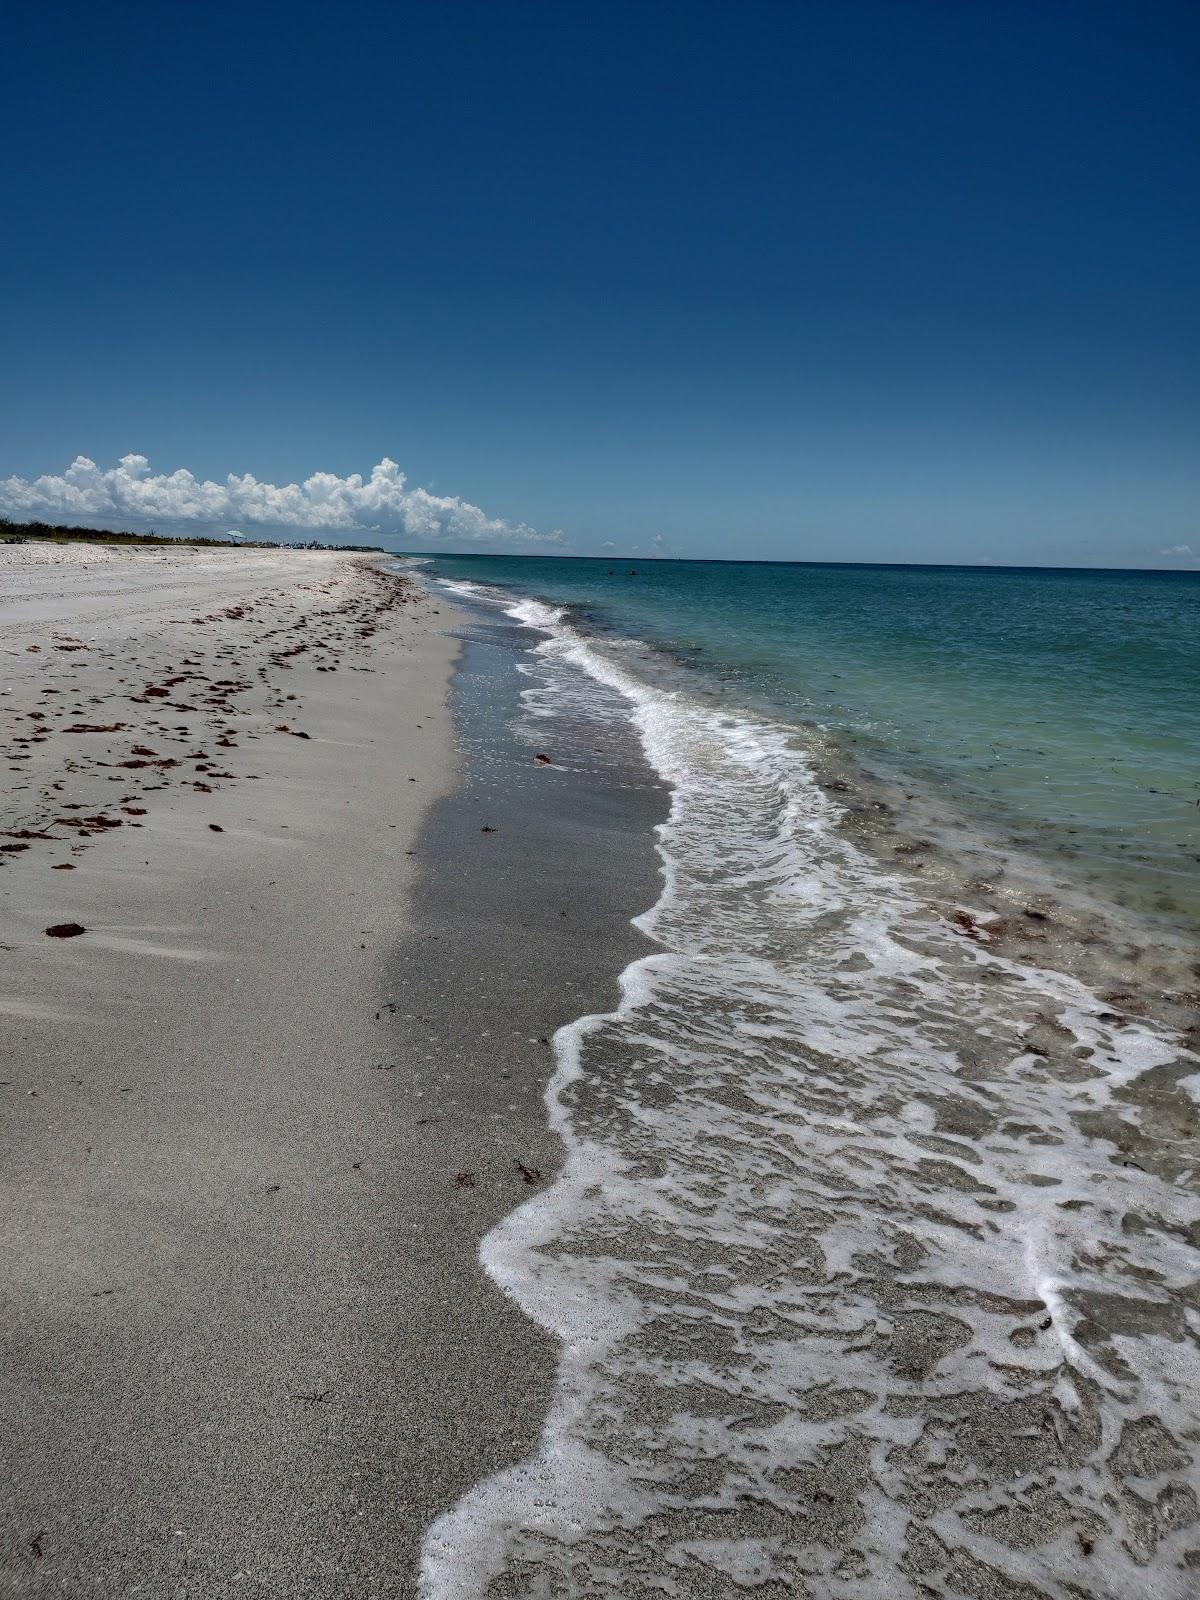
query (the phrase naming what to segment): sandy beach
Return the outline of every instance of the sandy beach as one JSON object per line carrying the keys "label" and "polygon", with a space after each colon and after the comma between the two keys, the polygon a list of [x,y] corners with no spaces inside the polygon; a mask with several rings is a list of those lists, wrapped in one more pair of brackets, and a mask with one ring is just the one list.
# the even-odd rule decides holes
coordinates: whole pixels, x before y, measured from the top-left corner
{"label": "sandy beach", "polygon": [[[408,922],[419,820],[455,778],[445,687],[457,650],[445,608],[364,558],[321,553],[20,545],[2,551],[3,947],[3,1345],[0,1593],[408,1595],[423,1526],[478,1477],[528,1447],[541,1420],[525,1389],[550,1380],[541,1338],[477,1271],[476,1241],[525,1186],[512,1160],[552,1162],[535,1081],[521,1097],[531,1139],[495,1155],[497,1107],[466,1095],[453,1129],[424,1100],[429,1038],[405,1022],[405,971],[395,953],[437,936]],[[506,1130],[519,1118],[513,1087],[496,1076]],[[480,1351],[481,1304],[496,1310]],[[503,1181],[474,1181],[491,1163]]]}
{"label": "sandy beach", "polygon": [[6,14],[0,65],[6,133],[0,429],[0,1600],[1200,1600],[1200,348],[1196,320],[1199,6],[939,6],[98,6],[67,3]]}
{"label": "sandy beach", "polygon": [[[785,739],[632,676],[552,611],[349,553],[170,548],[127,551],[84,545],[2,547],[4,1070],[0,1594],[399,1596],[809,1595],[834,1600],[930,1593],[996,1600],[1085,1595],[1190,1598],[1196,1569],[1193,1053],[1146,996],[1088,987],[1052,956],[1070,924],[1038,907],[1019,946],[983,905],[951,915],[857,842],[849,777],[820,791]],[[777,831],[781,792],[806,824]]]}

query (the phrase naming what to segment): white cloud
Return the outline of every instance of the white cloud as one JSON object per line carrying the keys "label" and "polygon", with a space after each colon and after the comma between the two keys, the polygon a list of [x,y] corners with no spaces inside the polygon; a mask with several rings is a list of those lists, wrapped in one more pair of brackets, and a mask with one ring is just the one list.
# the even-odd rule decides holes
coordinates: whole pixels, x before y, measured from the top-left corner
{"label": "white cloud", "polygon": [[1190,545],[1184,544],[1179,544],[1173,546],[1161,548],[1159,554],[1164,557],[1173,558],[1194,559],[1194,553]]}
{"label": "white cloud", "polygon": [[223,482],[199,479],[186,469],[155,475],[145,455],[124,455],[117,466],[103,471],[89,458],[79,455],[63,474],[26,479],[15,476],[0,480],[0,514],[82,523],[93,521],[139,527],[246,524],[319,533],[397,535],[416,542],[439,541],[470,543],[562,543],[562,533],[543,534],[523,524],[490,517],[480,508],[457,497],[436,495],[411,486],[395,462],[385,457],[367,477],[316,472],[301,484],[274,485],[247,474],[229,474]]}

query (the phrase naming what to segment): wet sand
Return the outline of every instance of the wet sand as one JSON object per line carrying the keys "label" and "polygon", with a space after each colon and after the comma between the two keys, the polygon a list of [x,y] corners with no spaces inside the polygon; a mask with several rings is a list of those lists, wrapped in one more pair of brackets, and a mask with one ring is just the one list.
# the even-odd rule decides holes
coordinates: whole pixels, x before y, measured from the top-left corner
{"label": "wet sand", "polygon": [[[8,555],[0,757],[6,768],[4,943],[3,1351],[0,1594],[414,1596],[423,1539],[431,1594],[623,1593],[640,1584],[722,1596],[753,1576],[761,1593],[1114,1594],[1183,1595],[1196,1569],[1193,1426],[1178,1423],[1191,1379],[1191,1287],[1167,1275],[1194,1174],[1194,1107],[1179,1085],[1187,1062],[1112,1077],[1143,1025],[1109,994],[1064,1027],[992,960],[995,923],[905,911],[904,945],[954,985],[948,1003],[867,974],[858,933],[823,977],[817,937],[780,953],[814,989],[804,1005],[756,1000],[759,966],[726,1004],[702,984],[628,1038],[596,1036],[570,1105],[576,1133],[626,1149],[628,1166],[574,1194],[543,1104],[556,1028],[616,1004],[618,972],[654,948],[628,921],[660,893],[652,830],[668,804],[624,717],[599,717],[594,683],[542,720],[516,716],[531,635],[404,586],[349,557],[241,552],[71,555],[64,570],[22,550]],[[521,1243],[513,1208],[546,1195],[550,1248],[522,1269],[566,1317],[596,1308],[584,1338],[564,1347],[479,1267],[481,1238]],[[1053,1277],[1016,1296],[1001,1272],[1036,1220],[1082,1210],[1074,1305]],[[916,1030],[913,1061],[807,1034],[831,994],[866,1025],[880,1000],[889,1049],[906,1018]],[[643,1320],[588,1373],[585,1350],[616,1298]],[[759,1048],[738,1055],[746,1024],[785,1051],[766,1080]],[[594,1445],[564,1457],[564,1392]],[[705,929],[744,905],[746,890],[697,908]],[[1059,939],[1057,920],[1026,916],[1025,942]],[[1144,1395],[1125,1368],[1161,1345]],[[45,927],[78,922],[85,934],[51,940]],[[741,813],[714,791],[726,832]]]}
{"label": "wet sand", "polygon": [[[628,920],[658,893],[650,826],[665,810],[664,794],[640,767],[624,791],[539,765],[507,729],[520,686],[511,653],[447,607],[347,556],[237,552],[41,550],[1,549],[5,809],[3,922],[3,1201],[0,1594],[413,1596],[426,1528],[480,1480],[534,1449],[552,1395],[558,1348],[479,1268],[479,1240],[520,1201],[552,1182],[562,1157],[542,1103],[557,1026],[614,1000],[616,974],[646,946]],[[88,931],[60,941],[42,930],[71,921]]]}
{"label": "wet sand", "polygon": [[[513,1470],[486,1479],[431,1528],[423,1553],[429,1600],[546,1595],[755,1595],[872,1600],[935,1594],[983,1600],[1192,1599],[1200,1566],[1195,1364],[1195,1059],[1180,1036],[1107,986],[1093,993],[1057,967],[1070,935],[1061,910],[1023,895],[1003,928],[966,886],[950,897],[951,868],[904,876],[865,851],[871,795],[841,781],[842,805],[818,787],[790,739],[629,680],[620,650],[589,656],[569,622],[521,606],[548,641],[523,662],[526,736],[621,807],[629,779],[595,754],[631,726],[630,700],[654,767],[673,778],[671,813],[660,829],[665,891],[643,926],[657,944],[624,975],[623,1006],[561,1031],[550,1107],[568,1145],[566,1167],[483,1242],[483,1257],[498,1281],[562,1346],[558,1375],[540,1444]],[[575,848],[589,896],[601,870],[592,855],[594,825],[581,818]],[[469,772],[485,770],[490,741],[468,738]]]}

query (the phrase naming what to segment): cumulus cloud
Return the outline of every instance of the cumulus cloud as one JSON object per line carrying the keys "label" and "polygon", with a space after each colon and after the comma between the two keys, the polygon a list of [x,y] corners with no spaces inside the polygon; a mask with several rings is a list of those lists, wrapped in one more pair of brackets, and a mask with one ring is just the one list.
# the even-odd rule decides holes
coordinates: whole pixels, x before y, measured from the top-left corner
{"label": "cumulus cloud", "polygon": [[186,469],[155,475],[146,456],[130,453],[106,471],[86,456],[77,456],[63,474],[26,479],[15,476],[0,480],[0,514],[83,523],[92,521],[138,527],[243,525],[317,533],[395,535],[415,542],[561,544],[561,533],[544,534],[526,525],[488,516],[481,508],[457,497],[436,495],[411,485],[396,463],[385,456],[366,477],[317,472],[301,483],[278,485],[231,472],[222,482],[200,479]]}
{"label": "cumulus cloud", "polygon": [[1164,557],[1173,558],[1194,559],[1194,552],[1189,544],[1178,544],[1161,548],[1159,554]]}

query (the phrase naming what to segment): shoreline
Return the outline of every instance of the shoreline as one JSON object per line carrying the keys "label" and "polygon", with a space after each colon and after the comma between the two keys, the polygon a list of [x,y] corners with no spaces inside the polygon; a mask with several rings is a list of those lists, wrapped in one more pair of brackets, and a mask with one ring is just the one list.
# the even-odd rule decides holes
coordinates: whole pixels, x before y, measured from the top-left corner
{"label": "shoreline", "polygon": [[[558,1130],[547,1113],[546,1091],[555,1070],[553,1039],[581,1013],[617,1003],[621,970],[653,948],[631,920],[658,897],[661,878],[652,829],[666,812],[666,792],[630,738],[584,762],[566,734],[549,745],[550,765],[535,760],[546,749],[522,723],[520,670],[531,643],[525,631],[468,607],[461,612],[463,648],[452,685],[452,708],[463,755],[463,781],[426,813],[418,849],[419,873],[411,942],[398,947],[394,971],[407,976],[404,1008],[426,1047],[414,1060],[417,1102],[444,1117],[453,1170],[471,1180],[449,1191],[463,1228],[442,1260],[447,1300],[469,1299],[485,1314],[460,1312],[451,1319],[458,1426],[472,1442],[472,1461],[426,1458],[419,1481],[428,1515],[414,1530],[410,1582],[424,1596],[417,1561],[432,1525],[491,1475],[516,1467],[536,1447],[550,1412],[563,1353],[560,1344],[492,1274],[479,1246],[523,1206],[555,1191],[566,1156]],[[436,1401],[438,1374],[418,1379]],[[433,937],[437,955],[421,960],[421,944]]]}
{"label": "shoreline", "polygon": [[[987,767],[974,761],[989,745],[971,712],[982,708],[963,705],[959,723],[934,692],[945,732],[932,740],[924,700],[908,703],[908,722],[897,705],[877,728],[872,712],[851,695],[843,706],[837,684],[864,666],[852,649],[845,673],[828,653],[815,662],[774,642],[779,617],[763,637],[761,658],[752,633],[744,642],[748,653],[740,668],[734,643],[721,635],[720,606],[705,614],[706,585],[685,585],[681,577],[648,590],[651,597],[660,589],[667,616],[656,623],[636,585],[622,586],[619,572],[577,581],[552,557],[543,588],[531,564],[517,560],[510,573],[501,560],[450,558],[432,568],[451,583],[563,610],[562,622],[652,685],[700,702],[712,711],[792,728],[853,807],[859,788],[891,803],[910,829],[931,830],[938,851],[963,859],[966,878],[1007,867],[1029,893],[1054,890],[1087,916],[1108,905],[1111,920],[1127,912],[1151,937],[1194,946],[1200,926],[1188,882],[1197,883],[1191,770],[1150,771],[1136,783],[1127,761],[1118,780],[1110,777],[1102,749],[1092,751],[1091,787],[1100,794],[1121,792],[1127,810],[1119,826],[1111,799],[1095,808],[1079,804],[1077,791],[1054,789],[1061,758],[1078,779],[1087,764],[1078,730],[1060,746],[1053,737],[1039,748],[1046,717],[1015,704],[1011,736],[990,747]],[[1016,789],[1004,775],[1011,768],[1025,771]],[[804,674],[808,668],[819,675],[804,693]],[[891,666],[903,679],[903,649]],[[1112,716],[1122,715],[1118,682]],[[798,673],[790,688],[778,673]],[[1169,848],[1160,829],[1175,829]],[[993,683],[989,674],[976,670],[978,682]],[[921,858],[917,870],[938,864]],[[1114,731],[1113,750],[1123,744]]]}
{"label": "shoreline", "polygon": [[1196,1562],[1195,1362],[1187,1359],[1194,1202],[1194,1055],[1116,1000],[994,945],[982,917],[959,920],[913,876],[884,865],[782,730],[758,730],[636,680],[552,621],[545,606],[522,602],[511,611],[542,638],[527,692],[549,740],[582,715],[594,738],[613,716],[634,724],[673,799],[659,842],[667,878],[657,905],[637,919],[657,948],[622,972],[622,1004],[559,1030],[551,1102],[572,1154],[553,1191],[509,1215],[484,1243],[483,1261],[527,1313],[563,1341],[554,1401],[536,1451],[476,1487],[430,1530],[421,1592],[431,1600],[542,1591],[606,1595],[613,1581],[838,1595],[924,1593],[932,1582],[966,1593],[1123,1594],[1145,1580],[1181,1600]]}
{"label": "shoreline", "polygon": [[[53,572],[25,585],[30,635],[0,634],[24,678],[1,706],[14,800],[5,934],[12,979],[0,1012],[28,1082],[7,1082],[6,1475],[0,1578],[21,1596],[86,1584],[100,1593],[342,1593],[470,1600],[560,1579],[599,1596],[611,1579],[814,1584],[830,1595],[933,1582],[1002,1586],[1155,1574],[1173,1596],[1195,1498],[1180,1420],[1193,1379],[1162,1347],[1184,1341],[1193,1101],[1152,1028],[1036,962],[1037,920],[1013,951],[889,856],[894,818],[764,726],[757,744],[711,708],[668,698],[530,624],[345,556],[241,553],[95,558],[69,625]],[[51,917],[87,928],[78,938],[38,939]]]}
{"label": "shoreline", "polygon": [[[551,1401],[560,1350],[480,1266],[479,1240],[526,1198],[551,1186],[563,1156],[544,1103],[556,1028],[615,996],[618,973],[647,947],[629,919],[656,898],[652,828],[666,802],[629,742],[617,754],[629,783],[616,794],[587,772],[540,765],[510,727],[521,689],[519,629],[489,627],[399,580],[411,598],[377,616],[348,617],[330,639],[331,580],[369,595],[398,583],[354,558],[252,552],[99,556],[89,550],[25,573],[26,632],[0,621],[0,643],[30,676],[0,703],[19,739],[13,823],[33,834],[53,814],[122,822],[22,841],[4,868],[8,973],[0,1016],[15,1069],[4,1073],[6,1252],[0,1593],[239,1594],[247,1584],[297,1596],[414,1595],[426,1528],[480,1481],[534,1448]],[[62,717],[29,721],[33,685],[71,692]],[[205,682],[249,683],[208,710]],[[40,930],[69,918],[88,932],[56,942]],[[184,671],[198,674],[160,698],[143,691]],[[114,733],[58,734],[82,716]]]}
{"label": "shoreline", "polygon": [[[1115,1006],[1179,1032],[1193,1049],[1200,1048],[1200,996],[1194,929],[1180,916],[1129,897],[1127,884],[1103,881],[1086,871],[1079,860],[1036,848],[968,813],[958,799],[909,770],[884,771],[847,732],[817,721],[789,722],[762,709],[747,709],[700,679],[676,676],[682,663],[671,660],[671,674],[633,673],[648,690],[664,690],[717,717],[730,716],[755,729],[779,728],[791,738],[810,775],[838,813],[837,832],[888,871],[900,872],[949,921],[999,954],[1079,979]],[[494,590],[481,604],[555,609],[557,605],[513,590]],[[606,636],[580,625],[568,605],[564,623],[605,661]],[[455,585],[472,580],[451,579],[448,591],[458,600]]]}

